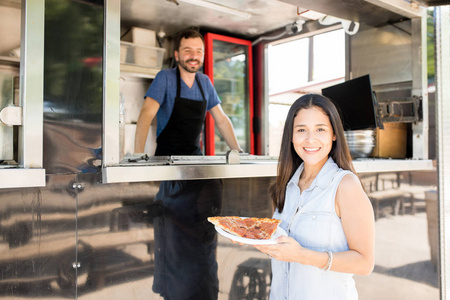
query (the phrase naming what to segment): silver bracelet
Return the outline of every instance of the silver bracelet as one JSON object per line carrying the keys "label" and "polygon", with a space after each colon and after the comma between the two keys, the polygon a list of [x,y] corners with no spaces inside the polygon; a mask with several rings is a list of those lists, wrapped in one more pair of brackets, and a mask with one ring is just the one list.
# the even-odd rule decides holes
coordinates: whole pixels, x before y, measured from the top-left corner
{"label": "silver bracelet", "polygon": [[332,265],[333,257],[333,253],[331,251],[327,251],[328,256],[328,260],[327,263],[323,269],[322,267],[322,270],[327,271],[329,271]]}

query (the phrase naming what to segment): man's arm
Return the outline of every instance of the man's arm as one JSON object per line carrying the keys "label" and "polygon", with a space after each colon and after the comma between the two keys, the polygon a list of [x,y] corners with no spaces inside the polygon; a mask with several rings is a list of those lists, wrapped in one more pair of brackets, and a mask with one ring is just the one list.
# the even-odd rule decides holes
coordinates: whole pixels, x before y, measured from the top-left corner
{"label": "man's arm", "polygon": [[135,137],[135,146],[134,153],[144,153],[145,145],[150,126],[156,114],[159,109],[160,105],[157,101],[150,97],[146,97],[138,118]]}
{"label": "man's arm", "polygon": [[242,152],[236,137],[234,131],[233,125],[228,117],[224,112],[220,104],[219,104],[210,109],[210,112],[220,133],[229,147],[233,150],[237,150]]}

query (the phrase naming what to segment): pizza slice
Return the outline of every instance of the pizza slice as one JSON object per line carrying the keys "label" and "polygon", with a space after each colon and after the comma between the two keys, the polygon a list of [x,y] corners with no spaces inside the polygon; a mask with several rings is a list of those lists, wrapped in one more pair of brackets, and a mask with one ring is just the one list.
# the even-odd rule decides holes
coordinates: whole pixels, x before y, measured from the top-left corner
{"label": "pizza slice", "polygon": [[276,231],[282,220],[267,218],[244,218],[233,216],[225,216],[223,217],[209,217],[208,221],[227,232],[240,237],[252,239],[266,240],[271,238]]}

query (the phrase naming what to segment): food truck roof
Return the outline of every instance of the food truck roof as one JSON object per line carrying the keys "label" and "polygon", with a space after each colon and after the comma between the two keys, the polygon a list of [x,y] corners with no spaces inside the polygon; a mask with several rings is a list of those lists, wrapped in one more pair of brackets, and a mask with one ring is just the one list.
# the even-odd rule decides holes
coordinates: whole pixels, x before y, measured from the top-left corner
{"label": "food truck roof", "polygon": [[326,15],[352,21],[371,26],[379,26],[423,15],[424,6],[412,4],[403,0],[388,1],[384,0],[357,0],[340,2],[332,0],[318,0],[314,1],[302,0],[284,0],[280,1],[270,0],[245,0],[239,1],[235,0],[221,1],[185,0],[152,1],[144,0],[122,0],[121,5],[121,23],[122,27],[136,26],[153,30],[157,32],[163,32],[168,36],[172,35],[189,26],[207,29],[217,32],[222,32],[251,39],[284,27],[295,22],[300,23]]}

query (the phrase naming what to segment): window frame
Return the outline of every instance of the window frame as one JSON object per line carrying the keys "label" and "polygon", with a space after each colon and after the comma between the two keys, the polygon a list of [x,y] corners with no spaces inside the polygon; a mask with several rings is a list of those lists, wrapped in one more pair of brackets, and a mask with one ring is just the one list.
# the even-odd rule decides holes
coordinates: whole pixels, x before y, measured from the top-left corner
{"label": "window frame", "polygon": [[20,105],[22,112],[22,123],[19,127],[18,165],[10,166],[3,166],[0,170],[0,188],[9,188],[40,187],[45,186],[45,169],[43,169],[43,74],[44,52],[44,44],[45,0],[37,0],[31,1],[23,0],[21,6],[21,44],[20,67]]}

